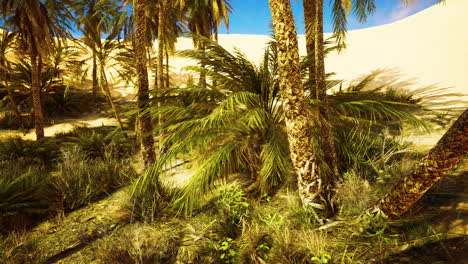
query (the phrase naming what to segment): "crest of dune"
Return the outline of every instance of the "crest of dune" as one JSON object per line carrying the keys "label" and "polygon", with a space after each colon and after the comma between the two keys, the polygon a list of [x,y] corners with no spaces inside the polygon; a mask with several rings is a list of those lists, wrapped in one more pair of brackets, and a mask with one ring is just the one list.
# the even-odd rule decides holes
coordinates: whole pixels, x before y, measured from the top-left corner
{"label": "crest of dune", "polygon": [[[326,58],[326,72],[335,72],[340,79],[350,80],[377,69],[395,69],[408,78],[414,78],[417,86],[436,84],[440,87],[451,87],[453,92],[464,93],[468,92],[468,36],[467,32],[468,24],[468,17],[465,12],[468,8],[468,0],[450,0],[442,4],[437,4],[418,13],[393,23],[365,29],[350,31],[347,38],[347,48],[339,54],[333,53]],[[222,46],[230,50],[236,48],[243,52],[254,62],[259,62],[263,54],[267,42],[271,40],[270,36],[264,35],[243,35],[232,34],[219,36],[219,41]],[[182,67],[194,63],[180,58],[173,58],[172,63],[174,73],[181,72]],[[192,49],[192,40],[185,38],[180,38],[177,44],[177,50]],[[299,36],[301,55],[305,55],[305,37]],[[331,35],[326,34],[325,39]]]}

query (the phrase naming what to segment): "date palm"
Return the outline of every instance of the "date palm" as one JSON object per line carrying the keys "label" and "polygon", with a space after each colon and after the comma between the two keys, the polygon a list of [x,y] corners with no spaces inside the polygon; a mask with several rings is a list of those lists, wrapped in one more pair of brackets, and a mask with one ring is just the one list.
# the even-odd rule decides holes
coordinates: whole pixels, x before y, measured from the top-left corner
{"label": "date palm", "polygon": [[72,8],[74,12],[77,16],[75,20],[77,27],[83,35],[82,42],[91,50],[92,54],[91,58],[92,62],[92,88],[93,98],[96,99],[99,91],[98,82],[98,74],[97,55],[95,51],[96,50],[94,38],[103,36],[101,34],[107,33],[111,30],[113,18],[118,12],[118,7],[115,3],[115,1],[105,0],[80,0],[78,1],[74,1]]}
{"label": "date palm", "polygon": [[[325,76],[323,24],[323,16],[324,0],[304,0],[303,3],[306,34],[306,48],[308,56],[315,56],[314,64],[310,66],[308,74],[311,81],[309,89],[314,97],[322,103],[319,109],[321,120],[320,124],[321,136],[320,140],[323,153],[324,153],[324,162],[328,165],[332,172],[333,178],[333,182],[339,179],[338,161],[333,138],[333,129],[330,125],[329,118],[329,110]],[[338,42],[338,47],[342,47],[346,32],[347,15],[352,7],[361,22],[365,21],[367,17],[375,8],[374,0],[355,0],[353,6],[351,0],[335,0],[333,3],[333,11],[334,32]]]}
{"label": "date palm", "polygon": [[195,40],[207,48],[203,50],[186,50],[177,54],[192,59],[205,65],[205,67],[195,66],[188,68],[197,72],[206,71],[208,77],[217,81],[218,85],[209,89],[196,85],[189,85],[183,88],[155,89],[154,94],[154,102],[151,111],[154,117],[162,117],[160,129],[167,150],[154,165],[145,172],[135,185],[133,192],[134,198],[143,202],[153,199],[151,192],[166,166],[183,157],[188,157],[196,169],[195,175],[191,178],[187,185],[177,192],[172,201],[172,206],[178,214],[189,215],[201,202],[205,194],[214,188],[219,181],[247,170],[252,180],[252,188],[266,192],[278,187],[291,173],[288,148],[281,107],[278,107],[278,84],[275,80],[276,72],[276,61],[273,48],[269,47],[266,53],[264,63],[258,67],[246,59],[243,54],[229,52],[212,40],[199,37]]}
{"label": "date palm", "polygon": [[3,82],[3,84],[6,90],[13,110],[21,122],[21,114],[18,107],[14,94],[11,88],[9,83],[11,68],[11,63],[7,56],[9,52],[11,52],[13,47],[15,35],[16,34],[5,31],[0,33],[0,76]]}
{"label": "date palm", "polygon": [[328,179],[324,178],[319,175],[316,157],[314,150],[314,140],[312,134],[312,127],[309,121],[312,113],[307,110],[305,97],[301,77],[297,35],[291,8],[290,0],[269,0],[270,11],[272,15],[272,20],[278,52],[278,70],[280,90],[280,94],[283,104],[284,116],[286,123],[286,128],[293,167],[297,178],[299,195],[304,206],[322,210],[326,210],[328,206]]}
{"label": "date palm", "polygon": [[69,22],[70,14],[67,8],[68,1],[40,0],[2,0],[0,3],[0,14],[4,23],[2,25],[4,30],[8,30],[17,34],[21,49],[23,49],[29,54],[31,66],[32,84],[32,99],[33,103],[36,137],[38,140],[44,138],[44,132],[43,115],[41,101],[41,75],[43,60],[47,60],[51,47],[54,43],[53,38],[56,37],[62,39],[68,36]]}
{"label": "date palm", "polygon": [[[223,21],[227,28],[229,25],[229,13],[231,12],[232,8],[230,4],[230,0],[177,0],[180,6],[187,14],[187,22],[189,31],[194,35],[199,35],[209,39],[214,36],[216,41],[218,29]],[[205,72],[200,72],[199,84],[204,87],[206,87],[206,77]],[[194,37],[194,44],[195,48],[203,50],[203,42],[198,43]]]}
{"label": "date palm", "polygon": [[147,35],[145,11],[147,6],[147,0],[135,0],[133,9],[135,22],[134,45],[134,55],[138,84],[138,95],[137,100],[139,111],[139,121],[141,133],[143,154],[144,162],[147,167],[155,161],[154,140],[152,132],[153,132],[153,127],[151,117],[149,113],[144,111],[148,108],[149,94],[149,86],[147,64],[148,66],[147,60],[148,61],[146,49],[146,39]]}

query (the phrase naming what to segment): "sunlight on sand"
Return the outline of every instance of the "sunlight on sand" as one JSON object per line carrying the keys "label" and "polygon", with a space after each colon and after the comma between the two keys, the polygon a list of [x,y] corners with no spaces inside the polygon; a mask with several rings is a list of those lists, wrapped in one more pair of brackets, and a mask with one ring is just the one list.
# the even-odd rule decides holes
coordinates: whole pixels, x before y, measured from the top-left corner
{"label": "sunlight on sand", "polygon": [[[59,133],[66,133],[72,131],[77,127],[90,127],[113,126],[117,126],[118,124],[115,118],[106,118],[101,117],[99,118],[92,118],[83,120],[79,119],[73,119],[65,120],[65,122],[47,127],[45,127],[44,132],[46,137],[51,137]],[[12,130],[5,130],[0,133],[0,138],[15,137],[19,137],[25,140],[35,140],[36,138],[34,129],[30,129],[26,134],[20,131]]]}

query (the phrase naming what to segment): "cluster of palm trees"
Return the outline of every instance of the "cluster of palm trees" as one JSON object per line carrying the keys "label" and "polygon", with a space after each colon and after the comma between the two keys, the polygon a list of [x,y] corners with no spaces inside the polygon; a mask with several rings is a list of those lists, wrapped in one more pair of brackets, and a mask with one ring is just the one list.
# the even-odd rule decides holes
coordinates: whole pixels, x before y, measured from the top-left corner
{"label": "cluster of palm trees", "polygon": [[[58,48],[68,47],[72,23],[82,33],[81,46],[91,64],[93,98],[104,92],[123,130],[124,126],[121,120],[119,110],[112,97],[106,72],[112,57],[119,58],[122,64],[120,75],[130,80],[136,80],[138,119],[144,161],[148,169],[135,185],[134,196],[148,191],[151,182],[157,183],[166,163],[182,154],[196,157],[199,169],[188,185],[174,197],[172,203],[179,213],[190,214],[199,198],[213,187],[216,181],[247,168],[254,182],[254,188],[266,191],[280,184],[288,175],[293,174],[298,185],[299,195],[305,207],[320,211],[327,216],[333,211],[333,197],[336,183],[341,180],[342,162],[336,147],[336,134],[333,130],[337,117],[345,115],[346,102],[339,105],[338,95],[332,97],[327,92],[332,83],[326,77],[324,62],[325,50],[323,32],[323,0],[303,0],[306,29],[307,58],[301,64],[296,30],[289,0],[269,0],[274,32],[274,42],[267,49],[264,61],[260,66],[253,65],[241,54],[231,54],[216,44],[219,28],[222,24],[229,25],[229,14],[232,9],[229,0],[132,0],[113,1],[109,0],[0,0],[0,12],[3,32],[0,48],[0,76],[14,109],[20,114],[9,84],[11,68],[7,53],[13,46],[17,53],[27,53],[31,71],[30,83],[37,140],[44,138],[44,132],[41,88],[44,84],[42,74],[45,65],[54,65],[51,54]],[[169,88],[169,55],[175,52],[175,41],[184,32],[192,32],[195,50],[180,53],[199,61],[199,66],[191,67],[200,74],[198,85],[189,85],[184,88]],[[335,36],[338,50],[344,47],[347,17],[352,10],[362,22],[375,10],[375,0],[333,0],[332,4]],[[400,215],[408,206],[391,207],[388,201],[401,194],[413,202],[423,189],[413,182],[420,180],[421,171],[405,182],[403,186],[413,186],[411,194],[403,194],[398,188],[378,205],[389,215]],[[384,107],[382,119],[406,119],[414,117],[398,111],[398,106],[410,107],[412,102],[406,101],[393,104],[389,101],[362,100],[359,105],[378,104]],[[426,172],[427,166],[453,167],[466,152],[466,137],[461,139],[462,144],[453,147],[459,149],[453,162],[434,165],[432,155],[420,170]],[[448,137],[460,136],[466,122],[466,111],[454,129]],[[166,153],[156,153],[153,134],[156,125],[159,134],[159,145],[167,148]],[[149,69],[155,64],[155,95],[150,94]],[[158,42],[156,64],[151,57],[154,39]],[[438,147],[436,158],[443,158],[448,148]]]}
{"label": "cluster of palm trees", "polygon": [[[305,106],[305,90],[302,85],[301,80],[299,53],[295,25],[289,0],[269,0],[278,52],[278,71],[282,101],[284,106],[286,127],[293,166],[297,179],[299,191],[303,204],[312,208],[325,209],[329,208],[334,185],[339,179],[336,150],[333,143],[333,133],[329,124],[329,110],[324,68],[323,23],[323,0],[303,0],[306,28],[307,53],[315,53],[315,65],[309,69],[309,78],[315,78],[315,86],[311,93],[321,102],[319,110],[321,132],[320,133],[321,147],[325,154],[323,159],[331,168],[333,173],[329,176],[318,170],[316,154],[313,147],[314,143],[311,135],[312,125],[309,121],[310,117]],[[384,198],[378,204],[379,209],[391,216],[397,217],[404,213],[444,174],[458,163],[468,151],[466,135],[466,121],[468,110],[465,111],[414,172],[399,184]],[[346,32],[346,22],[348,13],[353,9],[360,21],[365,21],[368,14],[372,13],[375,8],[375,1],[371,0],[337,0],[329,2],[333,5],[334,30],[339,45],[343,44]]]}

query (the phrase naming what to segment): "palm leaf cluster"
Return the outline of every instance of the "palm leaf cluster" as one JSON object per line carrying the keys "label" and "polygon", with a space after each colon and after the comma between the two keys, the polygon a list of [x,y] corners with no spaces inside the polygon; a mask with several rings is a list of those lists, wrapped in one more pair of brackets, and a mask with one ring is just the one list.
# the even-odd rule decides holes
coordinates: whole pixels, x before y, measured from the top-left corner
{"label": "palm leaf cluster", "polygon": [[203,88],[196,85],[190,85],[182,88],[160,89],[156,90],[155,99],[163,106],[151,108],[154,117],[163,116],[162,124],[159,129],[163,137],[162,143],[168,149],[161,159],[141,177],[134,190],[136,197],[163,172],[165,165],[175,161],[181,157],[188,157],[197,169],[190,182],[176,195],[173,204],[179,214],[190,214],[206,193],[213,189],[215,183],[237,173],[247,172],[262,191],[268,191],[282,183],[290,173],[289,155],[286,136],[284,132],[281,109],[278,105],[278,86],[274,78],[276,69],[275,61],[266,56],[264,63],[258,67],[249,61],[240,52],[230,53],[214,42],[200,37],[206,47],[206,51],[192,50],[181,51],[180,55],[201,61],[206,67],[188,67],[196,71],[204,71],[219,84],[215,87]]}
{"label": "palm leaf cluster", "polygon": [[[171,203],[178,214],[190,214],[200,203],[204,195],[214,189],[217,182],[225,180],[230,176],[239,173],[250,175],[262,192],[268,192],[278,187],[291,173],[288,144],[285,132],[277,80],[276,51],[273,41],[266,50],[263,62],[258,66],[252,63],[239,50],[231,53],[216,43],[205,38],[198,37],[197,41],[202,41],[206,47],[206,51],[192,50],[181,51],[178,55],[197,60],[201,66],[188,66],[188,70],[199,72],[204,71],[216,86],[208,84],[207,88],[191,84],[177,88],[159,89],[154,92],[151,110],[154,119],[160,118],[158,129],[162,144],[166,150],[159,160],[136,183],[133,194],[138,199],[143,199],[149,185],[154,190],[159,182],[159,177],[169,165],[188,158],[196,169],[189,181],[175,196]],[[407,121],[414,126],[425,127],[413,113],[421,109],[420,102],[416,94],[395,91],[392,87],[400,87],[394,82],[385,81],[378,85],[373,83],[382,72],[376,72],[344,89],[335,90],[330,96],[331,118],[330,125],[345,133],[335,133],[335,139],[343,161],[342,170],[346,170],[360,162],[364,163],[370,160],[378,160],[376,151],[359,156],[358,162],[352,157],[354,145],[364,143],[365,137],[346,137],[354,132],[360,135],[365,131],[370,131],[368,143],[380,136],[383,128],[390,122],[400,122]],[[313,113],[320,104],[317,100],[310,99],[309,110]],[[331,80],[328,84],[330,88],[343,83]],[[305,68],[311,58],[303,58]],[[352,140],[354,144],[341,144],[347,140]],[[327,170],[327,165],[322,163],[321,168]],[[316,125],[317,120],[309,120]],[[319,159],[324,154],[319,152]]]}

